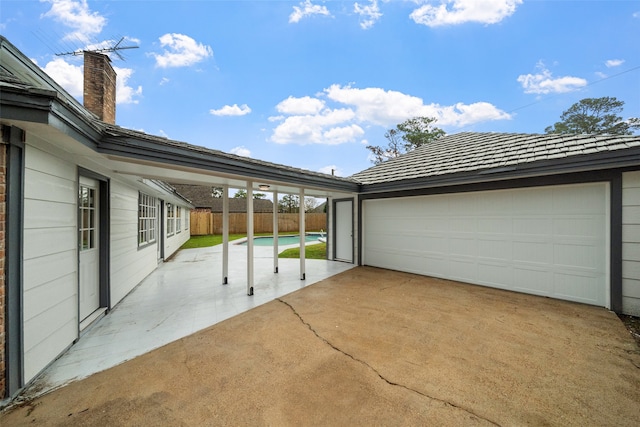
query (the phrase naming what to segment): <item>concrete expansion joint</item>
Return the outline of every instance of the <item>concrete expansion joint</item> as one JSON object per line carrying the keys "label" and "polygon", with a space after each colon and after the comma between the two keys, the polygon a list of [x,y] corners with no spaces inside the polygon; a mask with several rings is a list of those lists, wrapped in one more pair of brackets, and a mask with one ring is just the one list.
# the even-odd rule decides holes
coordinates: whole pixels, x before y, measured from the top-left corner
{"label": "concrete expansion joint", "polygon": [[481,419],[495,426],[500,426],[500,424],[479,415],[468,409],[442,399],[428,395],[420,391],[399,383],[393,382],[385,377],[376,369],[363,360],[359,359],[352,355],[337,347],[322,336],[307,322],[302,317],[292,305],[280,298],[275,299],[287,306],[300,321],[303,324],[319,339],[334,350],[346,356],[354,361],[363,365],[375,373],[378,377],[389,385],[402,388],[431,400],[437,401],[468,413],[476,418]]}

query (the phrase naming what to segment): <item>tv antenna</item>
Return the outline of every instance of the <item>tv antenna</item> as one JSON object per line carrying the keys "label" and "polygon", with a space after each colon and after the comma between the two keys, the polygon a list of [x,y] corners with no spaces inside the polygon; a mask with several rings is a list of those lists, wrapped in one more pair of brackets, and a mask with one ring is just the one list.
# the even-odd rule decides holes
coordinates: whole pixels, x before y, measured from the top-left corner
{"label": "tv antenna", "polygon": [[125,37],[123,37],[116,43],[111,47],[96,49],[87,49],[83,50],[79,49],[74,51],[61,53],[56,53],[56,56],[63,56],[70,55],[77,56],[82,55],[85,51],[102,54],[107,53],[114,53],[119,59],[124,61],[124,57],[118,52],[121,50],[138,48],[140,46],[121,46],[120,44],[124,41]]}

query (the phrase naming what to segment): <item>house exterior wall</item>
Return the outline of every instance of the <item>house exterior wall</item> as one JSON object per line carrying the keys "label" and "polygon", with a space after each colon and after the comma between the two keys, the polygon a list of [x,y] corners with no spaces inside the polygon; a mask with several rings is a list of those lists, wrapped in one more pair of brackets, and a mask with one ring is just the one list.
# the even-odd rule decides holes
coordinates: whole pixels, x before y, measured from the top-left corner
{"label": "house exterior wall", "polygon": [[[185,229],[186,224],[190,223],[189,215],[190,209],[184,206],[176,205],[181,208],[181,215],[180,219],[181,223],[180,232],[174,232],[174,234],[167,236],[165,240],[165,259],[167,259],[181,247],[190,237],[190,230]],[[168,229],[166,222],[169,220],[166,211],[167,207],[165,203],[165,223],[164,230]]]}
{"label": "house exterior wall", "polygon": [[24,221],[23,278],[24,381],[28,382],[78,337],[78,294],[77,215],[76,210],[77,198],[76,165],[53,156],[27,144],[25,156]]}
{"label": "house exterior wall", "polygon": [[135,286],[157,267],[157,248],[155,244],[138,249],[137,239],[138,203],[138,190],[115,180],[111,180],[111,239],[110,243],[111,257],[111,301],[112,307],[123,299]]}
{"label": "house exterior wall", "polygon": [[[78,165],[63,159],[63,153],[51,154],[27,141],[25,157],[24,226],[23,328],[24,332],[24,380],[26,384],[78,338],[78,227],[77,205],[78,197]],[[158,266],[157,244],[138,248],[138,189],[115,176],[110,176],[110,307],[115,306],[141,281]],[[183,216],[181,232],[164,239],[166,257],[176,251],[189,237],[189,231],[186,227],[187,220]],[[188,212],[188,208],[183,206],[183,212]]]}
{"label": "house exterior wall", "polygon": [[0,401],[5,398],[6,381],[5,344],[6,337],[5,324],[6,313],[5,296],[5,247],[6,211],[6,145],[0,142]]}
{"label": "house exterior wall", "polygon": [[629,315],[640,316],[640,171],[623,173],[623,198],[622,215],[623,219],[622,232],[622,312]]}

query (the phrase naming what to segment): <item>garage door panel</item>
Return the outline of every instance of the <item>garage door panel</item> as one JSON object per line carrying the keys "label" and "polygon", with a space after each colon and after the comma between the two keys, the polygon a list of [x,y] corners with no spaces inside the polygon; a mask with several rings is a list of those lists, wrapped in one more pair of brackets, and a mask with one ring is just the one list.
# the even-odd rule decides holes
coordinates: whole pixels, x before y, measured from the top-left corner
{"label": "garage door panel", "polygon": [[608,192],[606,183],[583,184],[415,197],[403,199],[366,200],[363,204],[363,227],[364,233],[363,260],[365,264],[438,277],[604,306],[608,300]]}
{"label": "garage door panel", "polygon": [[[479,215],[486,215],[501,214],[506,211],[511,211],[512,207],[512,194],[504,192],[497,192],[493,193],[486,193],[480,196],[476,197],[476,202],[477,206],[474,212]],[[473,214],[473,211],[469,212]]]}
{"label": "garage door panel", "polygon": [[477,242],[474,238],[450,238],[449,253],[455,256],[470,256],[475,258],[478,255]]}
{"label": "garage door panel", "polygon": [[515,217],[513,220],[513,232],[516,234],[535,235],[537,236],[549,234],[550,236],[553,232],[553,221],[547,218],[533,217],[528,217]]}
{"label": "garage door panel", "polygon": [[605,214],[607,208],[601,204],[601,195],[593,191],[587,186],[577,187],[579,186],[566,186],[553,189],[553,198],[554,212],[562,214]]}
{"label": "garage door panel", "polygon": [[477,282],[477,265],[475,261],[468,259],[456,258],[458,259],[450,259],[449,263],[450,279],[466,282]]}
{"label": "garage door panel", "polygon": [[504,264],[478,263],[478,277],[479,283],[488,286],[504,289],[511,289],[513,281],[513,268],[509,265]]}
{"label": "garage door panel", "polygon": [[482,259],[489,258],[501,260],[507,260],[511,261],[512,248],[512,244],[511,240],[501,239],[478,239],[478,257]]}
{"label": "garage door panel", "polygon": [[553,228],[555,236],[574,236],[603,238],[603,230],[599,226],[602,222],[604,215],[595,215],[588,218],[582,217],[577,217],[561,218],[553,220]]}
{"label": "garage door panel", "polygon": [[422,229],[429,231],[437,231],[441,232],[445,230],[449,229],[449,219],[446,217],[426,217],[421,220],[420,224],[422,225]]}
{"label": "garage door panel", "polygon": [[552,294],[553,286],[553,273],[541,268],[526,268],[521,266],[516,268],[515,266],[513,275],[515,284],[513,290],[537,295],[548,296]]}
{"label": "garage door panel", "polygon": [[459,217],[455,217],[448,220],[448,230],[452,232],[456,232],[461,233],[465,232],[468,233],[475,233],[477,230],[477,223],[475,218]]}
{"label": "garage door panel", "polygon": [[492,218],[488,218],[478,218],[478,232],[482,233],[501,234],[512,234],[512,222],[510,218],[496,217]]}
{"label": "garage door panel", "polygon": [[592,304],[596,304],[599,300],[597,291],[598,285],[598,278],[590,275],[570,274],[559,272],[554,274],[554,295],[559,298],[572,300]]}
{"label": "garage door panel", "polygon": [[600,260],[598,260],[599,251],[593,245],[583,244],[556,244],[553,249],[554,257],[554,264],[561,266],[572,268],[585,268],[591,270],[595,270],[597,267]]}
{"label": "garage door panel", "polygon": [[521,215],[525,215],[546,214],[552,211],[553,207],[553,200],[549,198],[549,193],[548,189],[530,188],[532,189],[524,189],[513,193],[513,213]]}
{"label": "garage door panel", "polygon": [[513,261],[518,262],[522,262],[542,264],[546,265],[553,261],[552,245],[546,239],[542,239],[539,241],[514,241],[512,248],[513,248],[512,257]]}

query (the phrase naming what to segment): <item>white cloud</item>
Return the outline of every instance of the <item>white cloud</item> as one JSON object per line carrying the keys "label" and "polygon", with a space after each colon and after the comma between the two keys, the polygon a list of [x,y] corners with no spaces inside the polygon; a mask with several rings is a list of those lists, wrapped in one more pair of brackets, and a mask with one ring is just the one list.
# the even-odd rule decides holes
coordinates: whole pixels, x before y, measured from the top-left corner
{"label": "white cloud", "polygon": [[518,76],[517,80],[522,86],[526,93],[542,94],[555,93],[564,93],[576,90],[587,85],[587,80],[582,78],[572,76],[554,77],[550,71],[545,66],[542,62],[536,64],[539,71],[537,74],[528,74]]}
{"label": "white cloud", "polygon": [[293,7],[294,10],[289,17],[289,23],[298,23],[301,19],[310,16],[315,15],[332,16],[328,10],[325,6],[316,5],[311,3],[311,0],[306,0],[298,5]]}
{"label": "white cloud", "polygon": [[343,124],[347,126],[350,121],[354,119],[355,115],[353,111],[349,109],[326,109],[315,115],[297,115],[288,117],[274,129],[271,141],[282,144],[295,143],[303,145],[316,143],[323,144],[338,144],[345,141],[345,134],[349,132],[354,133],[359,132],[353,128],[349,130],[340,131],[331,129],[338,127]]}
{"label": "white cloud", "polygon": [[142,86],[138,86],[135,90],[132,86],[127,86],[128,81],[134,71],[128,68],[113,67],[117,75],[116,82],[116,104],[137,104],[139,101],[135,98],[142,95]]}
{"label": "white cloud", "polygon": [[[350,142],[362,141],[365,133],[363,127],[371,126],[392,127],[410,118],[424,116],[437,118],[437,126],[465,126],[476,123],[495,120],[507,120],[512,117],[507,113],[486,102],[480,102],[469,104],[460,103],[450,106],[442,106],[438,104],[425,104],[421,98],[394,91],[377,88],[368,88],[360,89],[349,86],[332,85],[317,96],[325,96],[327,100],[306,97],[297,99],[306,99],[305,105],[323,105],[322,109],[315,112],[309,109],[305,115],[293,108],[289,110],[279,108],[289,99],[277,105],[278,111],[286,114],[269,118],[279,123],[274,130],[270,140],[277,143],[318,144],[338,144]],[[327,101],[343,105],[345,108],[330,108],[326,106]]]}
{"label": "white cloud", "polygon": [[45,65],[43,70],[70,94],[75,97],[78,98],[83,96],[83,67],[71,64],[61,58],[57,58]]}
{"label": "white cloud", "polygon": [[495,24],[512,15],[515,11],[517,6],[522,3],[522,0],[441,0],[439,5],[432,5],[436,1],[432,0],[426,4],[413,11],[410,15],[411,19],[418,24],[434,27],[448,25],[455,25],[470,22],[475,22],[485,24]]}
{"label": "white cloud", "polygon": [[64,39],[74,41],[79,40],[83,43],[88,43],[93,36],[99,34],[108,21],[97,12],[91,12],[86,0],[39,0],[42,2],[49,3],[52,5],[50,10],[42,15],[53,19],[72,29],[73,31],[65,35]]}
{"label": "white cloud", "polygon": [[625,62],[625,60],[619,59],[610,59],[612,60],[607,60],[605,63],[606,67],[610,68],[615,67],[617,67],[621,65]]}
{"label": "white cloud", "polygon": [[231,106],[227,105],[217,110],[211,109],[210,114],[217,116],[243,116],[249,114],[252,110],[248,105],[244,104],[240,106],[236,104]]}
{"label": "white cloud", "polygon": [[370,0],[369,5],[360,5],[358,2],[354,3],[354,12],[358,14],[361,18],[360,25],[362,29],[369,29],[381,18],[382,14],[380,11],[377,0]]}
{"label": "white cloud", "polygon": [[166,138],[169,138],[165,131],[161,129],[158,131],[158,135]]}
{"label": "white cloud", "polygon": [[160,81],[159,85],[162,86],[170,82],[170,79],[165,77],[163,77]]}
{"label": "white cloud", "polygon": [[324,91],[329,99],[344,104],[354,107],[358,120],[365,121],[378,125],[385,126],[402,122],[408,118],[418,116],[423,104],[422,99],[396,91],[386,91],[380,88],[370,88],[360,89],[349,86],[342,86],[334,84]]}
{"label": "white cloud", "polygon": [[240,156],[245,157],[251,157],[251,153],[249,149],[248,149],[243,146],[239,146],[230,150],[230,153]]}
{"label": "white cloud", "polygon": [[279,103],[276,107],[277,111],[284,114],[296,115],[297,114],[317,114],[324,108],[325,104],[323,100],[306,96],[299,98],[289,96],[287,99]]}
{"label": "white cloud", "polygon": [[[56,58],[46,64],[43,70],[67,91],[68,93],[77,98],[83,97],[83,83],[84,75],[82,66],[77,66],[67,62],[62,58]],[[117,75],[116,84],[116,100],[117,104],[138,104],[136,97],[142,95],[142,87],[133,88],[127,85],[129,79],[133,73],[133,69],[113,67]]]}
{"label": "white cloud", "polygon": [[160,43],[164,50],[162,54],[152,53],[156,60],[156,66],[163,68],[174,67],[183,67],[192,65],[202,61],[207,58],[213,55],[212,49],[208,46],[197,42],[192,38],[183,34],[171,33],[167,33],[159,38]]}

